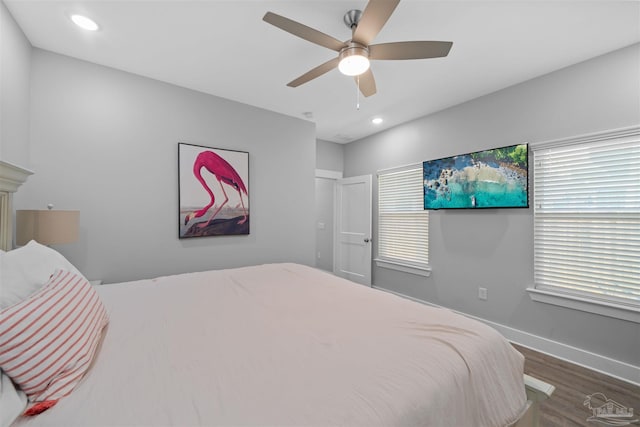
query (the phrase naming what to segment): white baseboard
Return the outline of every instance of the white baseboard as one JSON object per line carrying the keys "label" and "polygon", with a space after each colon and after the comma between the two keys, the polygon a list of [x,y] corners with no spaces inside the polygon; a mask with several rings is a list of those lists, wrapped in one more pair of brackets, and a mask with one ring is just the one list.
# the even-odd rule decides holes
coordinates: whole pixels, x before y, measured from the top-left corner
{"label": "white baseboard", "polygon": [[[484,323],[499,331],[506,339],[514,343],[531,349],[607,375],[640,387],[640,366],[636,366],[561,343],[491,321],[453,310],[457,313]],[[446,308],[435,304],[380,287],[375,286],[375,288],[384,291],[421,303],[435,307]]]}

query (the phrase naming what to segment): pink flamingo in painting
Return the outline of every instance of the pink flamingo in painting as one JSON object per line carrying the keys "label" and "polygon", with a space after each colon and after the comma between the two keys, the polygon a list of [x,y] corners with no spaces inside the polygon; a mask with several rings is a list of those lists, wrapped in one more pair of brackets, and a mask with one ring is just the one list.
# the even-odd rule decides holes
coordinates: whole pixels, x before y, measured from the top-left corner
{"label": "pink flamingo in painting", "polygon": [[234,188],[239,193],[241,205],[244,212],[244,217],[236,224],[242,224],[246,222],[247,218],[247,211],[243,203],[242,194],[248,195],[246,187],[242,179],[233,167],[224,159],[212,151],[202,151],[196,158],[193,167],[193,172],[196,178],[208,193],[211,199],[209,204],[197,211],[192,212],[186,215],[185,220],[185,225],[194,218],[202,217],[215,203],[215,197],[212,191],[203,178],[200,171],[204,167],[208,171],[215,176],[219,183],[226,200],[224,200],[206,223],[202,222],[197,224],[198,227],[203,227],[208,225],[216,216],[229,199],[222,184],[224,183]]}

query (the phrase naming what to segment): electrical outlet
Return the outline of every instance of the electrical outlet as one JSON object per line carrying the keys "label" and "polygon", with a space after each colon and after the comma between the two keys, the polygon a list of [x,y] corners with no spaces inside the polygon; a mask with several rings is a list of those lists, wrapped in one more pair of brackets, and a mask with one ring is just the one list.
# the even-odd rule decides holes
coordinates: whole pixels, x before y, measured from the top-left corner
{"label": "electrical outlet", "polygon": [[487,288],[481,287],[479,287],[478,290],[478,298],[482,300],[486,300],[488,299],[488,295]]}

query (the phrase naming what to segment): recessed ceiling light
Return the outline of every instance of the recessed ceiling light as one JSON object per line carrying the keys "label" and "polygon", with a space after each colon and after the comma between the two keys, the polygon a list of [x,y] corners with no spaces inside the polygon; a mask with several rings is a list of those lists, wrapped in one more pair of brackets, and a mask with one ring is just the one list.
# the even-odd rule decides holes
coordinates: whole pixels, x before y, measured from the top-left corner
{"label": "recessed ceiling light", "polygon": [[373,124],[378,125],[382,123],[383,121],[383,119],[379,117],[375,117],[377,118],[373,118],[371,121]]}
{"label": "recessed ceiling light", "polygon": [[71,20],[78,26],[86,30],[93,31],[97,31],[99,27],[98,26],[96,22],[87,17],[82,15],[75,14],[71,16]]}

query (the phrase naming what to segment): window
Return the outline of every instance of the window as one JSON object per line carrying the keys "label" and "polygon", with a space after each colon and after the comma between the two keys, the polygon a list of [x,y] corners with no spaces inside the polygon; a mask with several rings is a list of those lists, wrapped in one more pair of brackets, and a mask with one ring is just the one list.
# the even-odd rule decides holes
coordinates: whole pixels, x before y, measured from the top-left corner
{"label": "window", "polygon": [[616,132],[533,146],[534,184],[534,267],[535,289],[531,290],[533,299],[640,322],[640,127]]}
{"label": "window", "polygon": [[378,257],[376,261],[378,266],[395,269],[421,275],[428,275],[430,270],[428,264],[428,211],[423,210],[423,180],[422,163],[401,168],[378,172]]}

